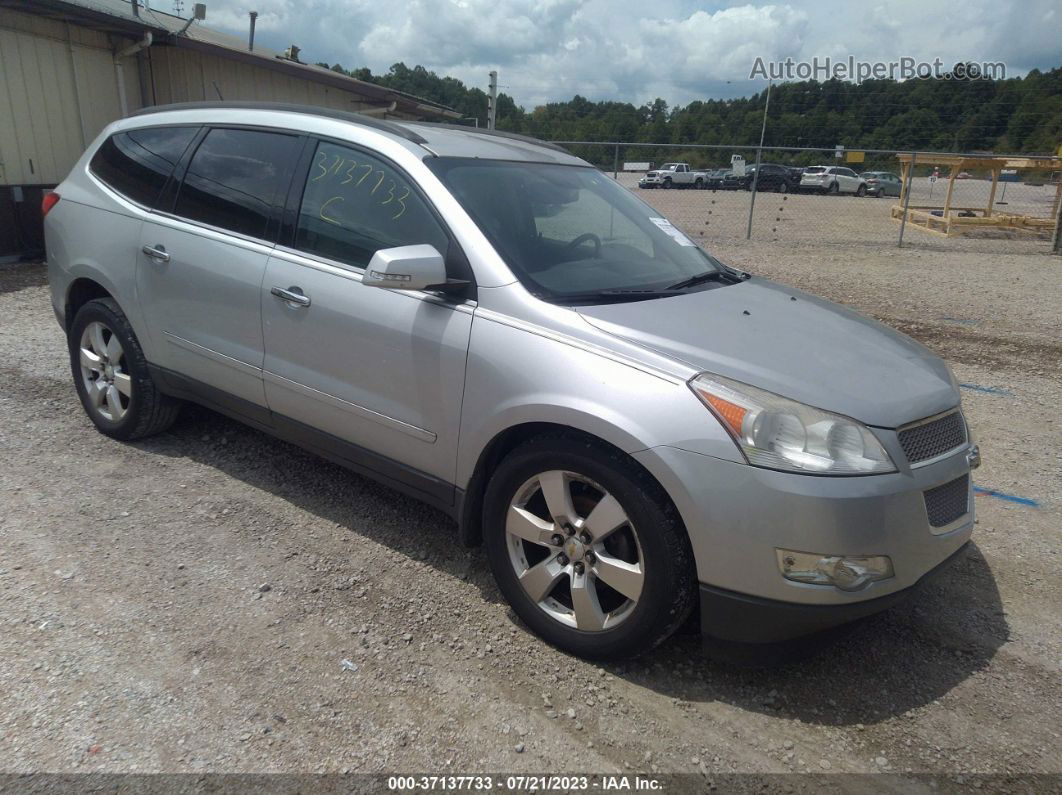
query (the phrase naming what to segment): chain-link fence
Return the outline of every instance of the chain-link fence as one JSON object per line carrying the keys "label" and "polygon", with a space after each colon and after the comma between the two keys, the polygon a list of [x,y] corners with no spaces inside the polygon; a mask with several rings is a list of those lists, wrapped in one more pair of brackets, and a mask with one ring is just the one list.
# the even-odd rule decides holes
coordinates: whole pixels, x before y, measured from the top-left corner
{"label": "chain-link fence", "polygon": [[[572,142],[563,141],[559,144],[610,174],[699,241],[743,239],[850,246],[899,246],[995,252],[1031,253],[1051,251],[1058,235],[1062,175],[1058,159],[972,154],[823,149]],[[678,168],[647,176],[647,169],[657,170],[674,162]]]}

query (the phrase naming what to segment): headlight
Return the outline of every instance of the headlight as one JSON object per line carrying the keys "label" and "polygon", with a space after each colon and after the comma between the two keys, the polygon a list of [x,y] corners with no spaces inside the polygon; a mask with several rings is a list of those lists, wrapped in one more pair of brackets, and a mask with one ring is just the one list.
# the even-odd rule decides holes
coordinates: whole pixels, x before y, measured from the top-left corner
{"label": "headlight", "polygon": [[866,426],[850,418],[808,406],[761,389],[715,375],[702,374],[689,382],[694,392],[726,427],[752,465],[795,472],[835,475],[861,475],[897,471],[885,449]]}

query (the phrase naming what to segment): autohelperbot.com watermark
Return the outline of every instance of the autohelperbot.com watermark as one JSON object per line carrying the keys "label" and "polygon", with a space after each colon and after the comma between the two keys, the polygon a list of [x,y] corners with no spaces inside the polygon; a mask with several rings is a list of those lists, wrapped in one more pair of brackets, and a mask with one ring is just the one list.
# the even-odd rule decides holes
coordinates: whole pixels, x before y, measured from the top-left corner
{"label": "autohelperbot.com watermark", "polygon": [[989,80],[1006,79],[1006,63],[987,61],[965,61],[946,65],[939,57],[928,61],[906,56],[890,61],[861,61],[851,55],[846,58],[818,57],[801,61],[789,57],[783,60],[772,61],[756,57],[748,79],[766,79],[774,81],[813,80],[822,81],[832,79],[853,81],[857,83],[872,79],[908,80],[912,79]]}

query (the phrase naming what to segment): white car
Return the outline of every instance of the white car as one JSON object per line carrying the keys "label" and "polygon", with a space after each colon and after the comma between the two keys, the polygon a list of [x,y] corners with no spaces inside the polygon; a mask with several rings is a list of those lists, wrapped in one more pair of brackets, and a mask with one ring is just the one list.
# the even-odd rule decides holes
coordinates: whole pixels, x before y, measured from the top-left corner
{"label": "white car", "polygon": [[804,169],[800,182],[800,191],[805,192],[813,191],[832,194],[847,193],[863,196],[867,193],[867,185],[865,180],[849,168],[836,166],[813,166]]}

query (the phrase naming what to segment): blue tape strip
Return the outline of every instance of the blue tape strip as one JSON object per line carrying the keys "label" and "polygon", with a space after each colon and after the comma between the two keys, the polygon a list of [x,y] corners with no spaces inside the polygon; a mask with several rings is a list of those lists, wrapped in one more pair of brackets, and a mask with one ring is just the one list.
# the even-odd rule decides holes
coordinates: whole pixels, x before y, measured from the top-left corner
{"label": "blue tape strip", "polygon": [[1032,499],[1008,494],[989,488],[974,486],[974,492],[977,494],[995,497],[1002,500],[1014,503],[1036,508],[1040,507],[1038,502]]}
{"label": "blue tape strip", "polygon": [[998,387],[985,386],[969,383],[960,383],[959,386],[964,389],[990,394],[993,394],[1007,396],[1011,396],[1014,394],[1006,389]]}

